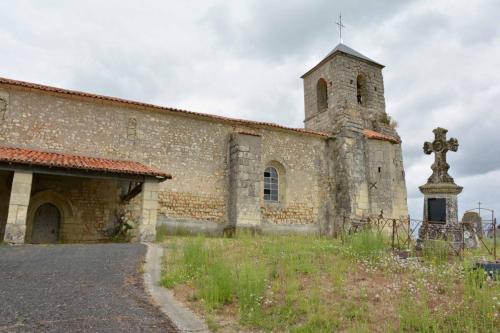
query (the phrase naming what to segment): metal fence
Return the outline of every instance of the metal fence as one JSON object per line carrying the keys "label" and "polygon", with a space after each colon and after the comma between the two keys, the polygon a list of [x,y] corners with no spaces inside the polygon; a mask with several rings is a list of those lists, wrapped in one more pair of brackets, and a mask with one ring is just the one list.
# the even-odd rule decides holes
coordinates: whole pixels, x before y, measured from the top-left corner
{"label": "metal fence", "polygon": [[[401,219],[385,218],[381,213],[378,217],[374,217],[363,219],[351,219],[347,217],[343,218],[341,229],[342,237],[364,230],[370,230],[387,234],[390,238],[391,250],[405,250],[409,251],[415,249],[419,252],[422,248],[424,242],[429,241],[444,241],[449,245],[451,253],[462,257],[469,248],[469,239],[474,239],[478,247],[484,248],[491,257],[495,260],[497,259],[497,237],[499,237],[498,226],[494,214],[491,220],[482,220],[482,232],[479,232],[474,226],[467,222],[460,222],[456,225],[448,225],[436,222],[419,220],[408,217]],[[488,239],[493,239],[490,245]]]}

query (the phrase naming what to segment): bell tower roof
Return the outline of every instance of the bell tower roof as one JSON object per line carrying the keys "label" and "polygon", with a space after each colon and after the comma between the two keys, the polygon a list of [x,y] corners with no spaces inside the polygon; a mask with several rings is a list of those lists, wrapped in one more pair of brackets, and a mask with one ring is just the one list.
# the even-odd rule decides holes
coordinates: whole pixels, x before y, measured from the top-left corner
{"label": "bell tower roof", "polygon": [[303,78],[313,71],[318,67],[332,58],[338,54],[345,54],[352,57],[356,58],[374,65],[383,69],[385,66],[379,63],[378,63],[362,54],[342,43],[339,43],[328,55],[315,66],[302,76],[301,78]]}

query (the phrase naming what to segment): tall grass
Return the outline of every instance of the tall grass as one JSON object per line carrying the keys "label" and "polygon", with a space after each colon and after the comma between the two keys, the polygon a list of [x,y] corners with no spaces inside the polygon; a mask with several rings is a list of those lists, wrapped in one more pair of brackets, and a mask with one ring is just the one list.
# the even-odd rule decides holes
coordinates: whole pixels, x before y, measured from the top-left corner
{"label": "tall grass", "polygon": [[422,253],[425,260],[429,262],[437,265],[441,265],[447,263],[451,252],[453,250],[448,242],[444,240],[426,240],[423,244],[423,249]]}
{"label": "tall grass", "polygon": [[162,242],[166,240],[168,232],[167,227],[166,225],[162,225],[156,228],[156,241],[158,242]]}
{"label": "tall grass", "polygon": [[[389,241],[382,233],[367,230],[347,236],[343,244],[336,240],[301,236],[257,236],[246,233],[238,233],[234,238],[172,237],[165,243],[168,247],[162,284],[170,288],[180,284],[187,284],[194,288],[196,294],[188,299],[198,303],[213,330],[222,329],[217,320],[221,314],[238,313],[234,330],[297,332],[369,332],[380,328],[380,317],[374,317],[372,309],[393,308],[393,314],[399,318],[387,322],[383,330],[397,332],[496,332],[500,323],[500,284],[485,280],[484,272],[466,267],[462,271],[459,263],[445,264],[448,257],[448,244],[439,244],[432,247],[428,246],[424,264],[413,263],[409,269],[395,272],[382,268],[387,264]],[[372,280],[366,287],[361,285],[371,277],[396,285],[400,284],[400,290],[393,289],[388,293],[376,291],[381,294],[375,304],[369,288],[378,287],[378,280]],[[400,280],[412,281],[419,288],[406,290]],[[394,299],[389,307],[386,303],[394,292],[402,296]],[[375,265],[358,265],[360,259],[373,262]],[[365,267],[368,271],[360,271],[361,266]],[[363,279],[357,280],[359,272]]]}
{"label": "tall grass", "polygon": [[238,273],[238,284],[237,293],[240,312],[240,321],[244,324],[258,324],[262,317],[262,312],[261,303],[264,295],[266,278],[267,274],[266,269],[262,266],[256,265],[246,260],[240,267]]}
{"label": "tall grass", "polygon": [[426,292],[422,292],[421,299],[417,299],[415,294],[409,293],[404,294],[402,301],[399,307],[400,326],[398,331],[405,332],[440,333],[441,331],[438,326],[438,322],[429,309]]}
{"label": "tall grass", "polygon": [[383,232],[375,231],[368,229],[346,236],[345,238],[345,243],[349,250],[349,253],[359,259],[364,259],[372,262],[376,262],[381,258],[388,247],[388,242]]}
{"label": "tall grass", "polygon": [[236,283],[233,273],[228,265],[222,261],[216,261],[209,265],[197,284],[199,284],[200,296],[204,301],[206,306],[211,309],[216,308],[222,305],[228,304],[232,302],[235,292]]}

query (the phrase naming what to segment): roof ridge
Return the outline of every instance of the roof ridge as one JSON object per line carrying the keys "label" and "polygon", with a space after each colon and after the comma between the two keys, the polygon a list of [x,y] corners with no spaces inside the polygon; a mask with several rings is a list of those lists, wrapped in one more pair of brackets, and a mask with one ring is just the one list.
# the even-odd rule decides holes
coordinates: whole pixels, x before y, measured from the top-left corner
{"label": "roof ridge", "polygon": [[295,128],[268,122],[240,119],[192,111],[157,105],[149,103],[136,101],[115,97],[73,90],[46,85],[0,77],[0,84],[4,84],[57,93],[83,97],[132,105],[166,111],[201,117],[221,121],[231,122],[249,125],[268,127],[272,127],[280,129],[293,131],[297,133],[309,134],[326,137],[330,136],[329,134],[317,131],[314,131],[303,128]]}

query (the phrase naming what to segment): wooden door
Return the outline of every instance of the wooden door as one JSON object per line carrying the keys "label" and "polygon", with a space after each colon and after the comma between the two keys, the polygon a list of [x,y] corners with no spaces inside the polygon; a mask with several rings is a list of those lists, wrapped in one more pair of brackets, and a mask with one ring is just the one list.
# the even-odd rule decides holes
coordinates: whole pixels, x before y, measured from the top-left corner
{"label": "wooden door", "polygon": [[57,243],[59,238],[60,213],[57,207],[49,203],[45,203],[38,208],[35,213],[33,226],[32,233],[31,242],[36,244],[47,243]]}

